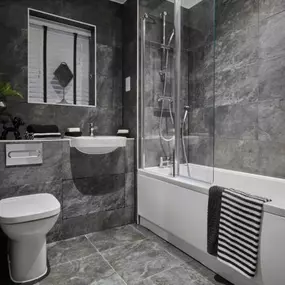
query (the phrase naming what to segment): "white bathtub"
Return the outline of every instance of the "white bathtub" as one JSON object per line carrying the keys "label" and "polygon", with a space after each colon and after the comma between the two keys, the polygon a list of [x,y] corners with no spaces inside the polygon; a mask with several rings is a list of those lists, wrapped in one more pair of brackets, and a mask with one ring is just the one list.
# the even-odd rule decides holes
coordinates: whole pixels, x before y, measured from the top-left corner
{"label": "white bathtub", "polygon": [[[154,167],[138,171],[138,212],[140,223],[175,245],[236,285],[248,285],[252,284],[265,285],[285,285],[285,180],[281,179],[226,170],[195,165],[190,165],[192,175],[197,179],[206,179],[209,183],[201,182],[185,178],[174,178],[170,176],[170,169]],[[249,280],[229,267],[221,263],[214,257],[207,253],[207,215],[208,191],[211,184],[235,188],[250,193],[271,198],[272,202],[265,204],[264,210],[259,257],[258,272],[254,279]],[[187,173],[184,165],[181,173]]]}

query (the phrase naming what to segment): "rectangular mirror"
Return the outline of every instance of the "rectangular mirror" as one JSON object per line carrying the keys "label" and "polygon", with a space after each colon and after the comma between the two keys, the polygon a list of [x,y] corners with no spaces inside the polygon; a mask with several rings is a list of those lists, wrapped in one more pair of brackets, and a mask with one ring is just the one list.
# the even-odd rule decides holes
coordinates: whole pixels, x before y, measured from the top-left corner
{"label": "rectangular mirror", "polygon": [[63,105],[90,106],[96,106],[96,26],[72,20],[36,10],[28,8],[28,103],[41,103]]}

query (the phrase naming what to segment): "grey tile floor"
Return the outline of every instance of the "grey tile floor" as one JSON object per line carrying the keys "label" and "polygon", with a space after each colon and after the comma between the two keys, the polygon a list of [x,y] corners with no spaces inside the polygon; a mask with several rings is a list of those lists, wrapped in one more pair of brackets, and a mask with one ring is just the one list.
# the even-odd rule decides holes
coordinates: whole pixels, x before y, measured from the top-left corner
{"label": "grey tile floor", "polygon": [[48,277],[36,284],[43,285],[127,285],[199,285],[209,285],[218,284],[214,279],[214,273],[190,257],[141,226],[133,225],[127,225],[127,226],[89,234],[71,239],[57,242],[48,245],[48,257],[51,268]]}

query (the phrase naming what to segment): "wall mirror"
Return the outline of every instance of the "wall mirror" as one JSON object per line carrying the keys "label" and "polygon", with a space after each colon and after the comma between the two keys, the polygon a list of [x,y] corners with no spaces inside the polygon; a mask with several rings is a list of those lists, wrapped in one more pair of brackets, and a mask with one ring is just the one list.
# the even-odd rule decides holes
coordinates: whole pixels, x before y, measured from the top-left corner
{"label": "wall mirror", "polygon": [[96,106],[96,26],[76,21],[55,15],[32,9],[28,9],[28,103],[41,103],[63,105],[88,106]]}

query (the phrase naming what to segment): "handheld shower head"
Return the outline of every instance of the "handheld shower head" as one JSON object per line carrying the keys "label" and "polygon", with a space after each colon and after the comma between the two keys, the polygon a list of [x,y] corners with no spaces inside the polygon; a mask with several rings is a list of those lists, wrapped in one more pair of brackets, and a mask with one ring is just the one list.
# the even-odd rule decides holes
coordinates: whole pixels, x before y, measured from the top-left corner
{"label": "handheld shower head", "polygon": [[174,29],[173,29],[168,41],[167,46],[170,46],[175,34]]}
{"label": "handheld shower head", "polygon": [[184,110],[185,110],[183,119],[182,124],[184,125],[186,121],[188,114],[190,110],[190,106],[184,106]]}

